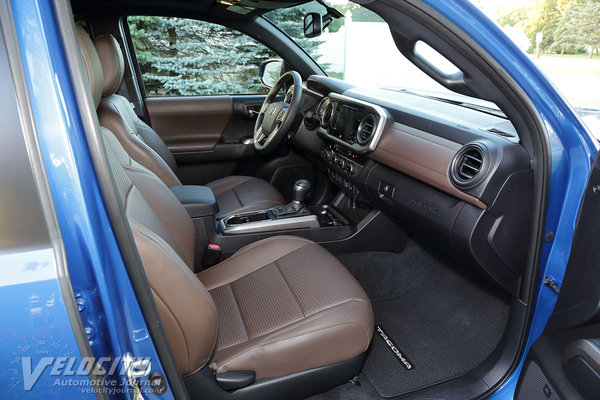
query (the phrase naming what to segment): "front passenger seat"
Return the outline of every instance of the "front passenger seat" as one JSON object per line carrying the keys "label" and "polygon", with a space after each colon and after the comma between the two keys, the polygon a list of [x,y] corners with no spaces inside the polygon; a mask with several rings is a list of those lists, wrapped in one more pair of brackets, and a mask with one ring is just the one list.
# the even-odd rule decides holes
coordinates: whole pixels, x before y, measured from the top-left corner
{"label": "front passenger seat", "polygon": [[[182,185],[176,174],[177,166],[175,159],[164,142],[156,132],[136,115],[129,100],[116,93],[122,81],[124,72],[124,60],[119,44],[112,35],[100,35],[93,42],[99,57],[103,73],[102,80],[102,98],[98,111],[98,117],[101,126],[105,127],[115,134],[121,144],[133,159],[151,171],[157,176],[168,186]],[[230,176],[210,182],[204,185],[212,189],[219,207],[219,212],[216,217],[220,219],[233,214],[262,209],[285,203],[283,196],[269,183],[259,178],[244,176]]]}
{"label": "front passenger seat", "polygon": [[[359,371],[372,338],[374,324],[371,303],[361,286],[341,263],[321,246],[305,238],[289,236],[276,236],[247,245],[226,260],[198,274],[193,273],[195,247],[207,245],[196,241],[194,224],[186,211],[168,187],[150,171],[132,159],[109,129],[100,128],[111,174],[120,197],[163,325],[179,369],[193,398],[230,399],[254,399],[304,397],[326,390],[354,377]],[[98,107],[102,90],[99,61],[91,40],[83,28],[78,25],[77,32],[94,104]],[[254,377],[240,386],[231,386],[232,377],[241,374],[247,377],[250,370]]]}

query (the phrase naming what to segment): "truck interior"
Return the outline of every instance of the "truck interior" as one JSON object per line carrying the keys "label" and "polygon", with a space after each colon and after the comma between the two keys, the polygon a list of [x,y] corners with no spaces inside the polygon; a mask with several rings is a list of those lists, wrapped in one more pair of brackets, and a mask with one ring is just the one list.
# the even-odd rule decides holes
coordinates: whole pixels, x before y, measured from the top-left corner
{"label": "truck interior", "polygon": [[[90,120],[87,133],[103,145],[92,149],[98,177],[105,176],[104,195],[114,200],[109,210],[116,231],[123,230],[122,246],[136,249],[128,264],[137,264],[147,297],[145,316],[159,315],[161,321],[152,338],[166,337],[165,366],[171,387],[181,386],[191,398],[240,399],[291,398],[335,399],[422,398],[478,398],[498,387],[515,367],[525,343],[542,233],[549,152],[537,114],[512,81],[475,43],[432,9],[416,1],[362,1],[360,6],[385,22],[398,52],[433,80],[453,93],[444,95],[401,88],[364,87],[328,74],[293,38],[268,17],[271,12],[304,6],[302,1],[256,1],[72,0],[71,50],[73,70],[81,74]],[[225,32],[240,32],[270,50],[250,71],[268,85],[256,93],[186,95],[150,85],[144,61],[153,56],[136,48],[135,35],[153,36],[146,18],[161,17],[166,30],[156,33],[156,45],[176,47],[171,36],[182,19],[214,24]],[[333,4],[317,3],[321,10],[300,21],[308,38],[342,16]],[[452,67],[443,69],[426,55],[432,51]],[[169,77],[175,86],[184,72]],[[193,38],[203,40],[200,24]],[[191,54],[190,64],[203,56]]]}

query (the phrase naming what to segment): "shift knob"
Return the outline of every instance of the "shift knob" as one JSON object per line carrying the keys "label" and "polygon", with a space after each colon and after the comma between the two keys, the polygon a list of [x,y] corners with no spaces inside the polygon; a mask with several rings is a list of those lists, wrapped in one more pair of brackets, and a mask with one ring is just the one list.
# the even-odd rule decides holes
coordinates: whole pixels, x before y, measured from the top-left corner
{"label": "shift knob", "polygon": [[300,179],[295,182],[293,189],[293,201],[299,203],[303,203],[312,186],[310,182],[304,179]]}

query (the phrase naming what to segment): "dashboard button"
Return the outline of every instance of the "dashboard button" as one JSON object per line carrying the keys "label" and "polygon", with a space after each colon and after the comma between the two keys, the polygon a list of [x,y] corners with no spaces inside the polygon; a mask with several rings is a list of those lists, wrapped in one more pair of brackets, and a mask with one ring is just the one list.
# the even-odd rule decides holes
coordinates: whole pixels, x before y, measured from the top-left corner
{"label": "dashboard button", "polygon": [[380,181],[378,189],[378,191],[380,195],[389,199],[392,199],[395,190],[394,186],[384,181]]}

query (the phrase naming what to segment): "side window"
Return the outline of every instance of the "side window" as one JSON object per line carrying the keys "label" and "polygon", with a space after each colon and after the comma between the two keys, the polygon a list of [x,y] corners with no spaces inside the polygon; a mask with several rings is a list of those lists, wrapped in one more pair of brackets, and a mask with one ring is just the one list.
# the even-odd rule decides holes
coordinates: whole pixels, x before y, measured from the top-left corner
{"label": "side window", "polygon": [[268,89],[260,83],[258,72],[260,63],[265,60],[278,57],[272,51],[246,35],[220,25],[197,20],[171,17],[139,16],[131,16],[127,19],[147,96],[171,96],[268,93]]}

